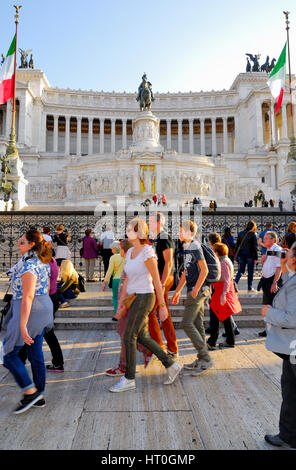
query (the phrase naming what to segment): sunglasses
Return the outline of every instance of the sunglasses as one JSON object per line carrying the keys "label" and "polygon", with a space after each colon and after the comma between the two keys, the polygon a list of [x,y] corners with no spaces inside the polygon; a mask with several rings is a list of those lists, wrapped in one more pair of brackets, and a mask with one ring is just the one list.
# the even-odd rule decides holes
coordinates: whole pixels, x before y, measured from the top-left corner
{"label": "sunglasses", "polygon": [[20,245],[31,244],[31,242],[23,240],[18,240],[18,244]]}

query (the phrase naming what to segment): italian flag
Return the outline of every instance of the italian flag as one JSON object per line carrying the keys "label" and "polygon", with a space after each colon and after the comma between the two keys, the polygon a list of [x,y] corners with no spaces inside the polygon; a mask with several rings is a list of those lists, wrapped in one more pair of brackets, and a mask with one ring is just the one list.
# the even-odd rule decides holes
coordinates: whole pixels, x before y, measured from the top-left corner
{"label": "italian flag", "polygon": [[15,51],[15,47],[16,37],[14,36],[6,57],[5,60],[0,69],[0,105],[5,104],[9,99],[13,98],[14,88],[14,71]]}
{"label": "italian flag", "polygon": [[282,102],[283,98],[285,81],[286,71],[286,43],[276,64],[269,77],[267,83],[270,89],[272,95],[276,102],[275,115],[281,107]]}

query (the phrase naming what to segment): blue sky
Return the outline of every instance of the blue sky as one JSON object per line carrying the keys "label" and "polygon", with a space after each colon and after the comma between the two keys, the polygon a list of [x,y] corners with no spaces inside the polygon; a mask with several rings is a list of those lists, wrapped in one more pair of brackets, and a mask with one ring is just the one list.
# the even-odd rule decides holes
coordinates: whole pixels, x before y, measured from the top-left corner
{"label": "blue sky", "polygon": [[[43,69],[52,87],[101,91],[136,92],[144,71],[152,83],[154,92],[203,91],[229,89],[237,74],[246,70],[246,53],[261,54],[260,64],[264,63],[267,56],[278,58],[286,39],[284,10],[290,11],[290,31],[292,72],[296,73],[296,0],[290,0],[201,0],[150,0],[146,2],[139,0],[21,0],[18,47],[32,50],[36,69]],[[0,33],[0,52],[6,54],[15,29],[13,1],[1,0],[0,5],[1,28]],[[21,57],[18,53],[18,66]]]}

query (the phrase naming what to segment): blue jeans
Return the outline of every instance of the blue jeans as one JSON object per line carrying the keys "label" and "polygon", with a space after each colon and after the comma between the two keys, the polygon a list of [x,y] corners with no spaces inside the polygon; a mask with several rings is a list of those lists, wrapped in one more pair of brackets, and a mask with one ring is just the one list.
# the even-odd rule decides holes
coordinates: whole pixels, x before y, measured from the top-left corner
{"label": "blue jeans", "polygon": [[3,360],[3,364],[12,374],[15,380],[22,390],[24,392],[31,388],[36,387],[39,392],[44,392],[46,376],[46,371],[42,349],[44,330],[41,334],[33,338],[34,342],[31,346],[26,345],[28,358],[31,364],[33,378],[33,382],[29,375],[27,369],[22,361],[19,357],[18,354],[22,346],[16,346],[14,350],[4,356]]}
{"label": "blue jeans", "polygon": [[235,281],[238,285],[238,283],[242,275],[244,274],[246,266],[247,266],[248,270],[248,290],[252,289],[253,278],[254,272],[254,259],[252,258],[248,255],[243,255],[243,254],[238,256],[239,268],[239,269],[236,276]]}
{"label": "blue jeans", "polygon": [[68,299],[73,299],[77,297],[72,290],[70,286],[67,290],[62,293],[63,292],[57,292],[59,300],[61,303],[65,303],[67,300]]}

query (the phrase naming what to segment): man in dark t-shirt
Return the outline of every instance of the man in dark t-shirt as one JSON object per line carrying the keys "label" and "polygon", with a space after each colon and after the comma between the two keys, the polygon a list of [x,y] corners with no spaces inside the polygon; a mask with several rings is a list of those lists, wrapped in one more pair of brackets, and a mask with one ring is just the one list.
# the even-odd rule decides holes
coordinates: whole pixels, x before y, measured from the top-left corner
{"label": "man in dark t-shirt", "polygon": [[[149,229],[154,235],[152,244],[156,252],[158,264],[158,268],[161,282],[164,292],[164,297],[167,308],[169,314],[167,319],[162,323],[162,327],[167,343],[167,353],[172,357],[178,357],[178,348],[175,330],[171,316],[168,303],[168,293],[174,282],[174,252],[175,248],[174,243],[170,235],[163,230],[165,219],[163,213],[159,212],[150,216],[149,223]],[[149,331],[152,338],[164,349],[165,349],[158,320],[157,321],[156,312],[158,308],[157,300],[155,305],[149,316]]]}

